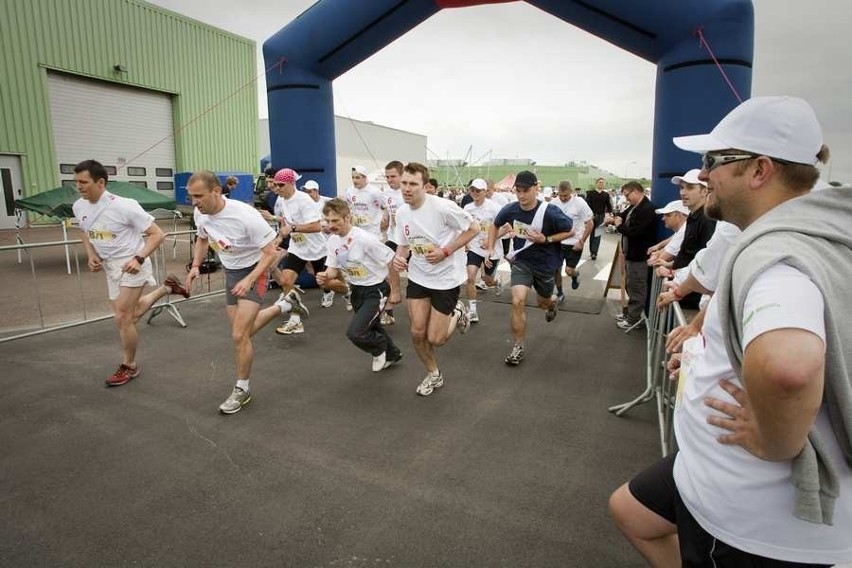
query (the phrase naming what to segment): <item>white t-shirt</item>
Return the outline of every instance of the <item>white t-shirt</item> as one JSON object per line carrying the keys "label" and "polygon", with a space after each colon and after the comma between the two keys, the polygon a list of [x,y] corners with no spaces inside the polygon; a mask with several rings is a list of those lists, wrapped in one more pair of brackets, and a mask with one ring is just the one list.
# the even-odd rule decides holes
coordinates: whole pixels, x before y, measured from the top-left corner
{"label": "white t-shirt", "polygon": [[[491,226],[493,225],[494,219],[502,208],[495,202],[489,199],[484,199],[482,206],[477,206],[475,202],[468,203],[464,208],[479,225],[481,232],[469,242],[468,247],[471,251],[485,259],[488,233]],[[502,247],[497,246],[492,254],[492,259],[500,259],[503,255]]]}
{"label": "white t-shirt", "polygon": [[663,250],[667,253],[673,256],[677,256],[681,248],[686,228],[686,221],[681,226],[672,236],[670,240]]}
{"label": "white t-shirt", "polygon": [[154,220],[153,216],[144,211],[137,201],[104,191],[96,204],[80,197],[72,206],[75,217],[81,229],[85,232],[98,255],[101,259],[128,258],[138,254],[145,246],[142,233],[150,227]]}
{"label": "white t-shirt", "polygon": [[[846,463],[829,424],[825,405],[818,414],[815,424],[825,440],[839,473],[840,496],[836,502],[833,526],[805,522],[793,516],[795,489],[791,482],[791,461],[771,462],[758,459],[738,446],[720,444],[716,437],[728,431],[707,424],[707,416],[719,413],[703,404],[707,396],[737,404],[719,385],[720,379],[727,379],[742,388],[728,360],[718,310],[718,301],[715,295],[710,302],[703,330],[706,347],[691,364],[675,411],[675,427],[680,449],[675,463],[674,474],[677,487],[688,509],[703,528],[717,538],[737,548],[757,555],[797,562],[834,564],[852,559],[852,471]],[[779,264],[770,268],[757,278],[749,292],[744,308],[743,350],[758,336],[768,331],[786,328],[805,329],[824,339],[824,300],[818,289],[804,274],[788,265]]]}
{"label": "white t-shirt", "polygon": [[695,257],[690,263],[690,271],[697,281],[706,289],[710,291],[716,290],[724,259],[728,250],[741,234],[741,230],[733,224],[718,220],[713,234],[706,247],[698,252]]}
{"label": "white t-shirt", "polygon": [[471,216],[451,201],[427,194],[424,201],[418,209],[414,210],[406,203],[397,210],[397,228],[395,239],[400,246],[407,246],[412,253],[408,265],[408,279],[424,287],[436,290],[448,290],[460,285],[466,278],[466,256],[464,248],[459,248],[449,257],[433,265],[429,264],[425,257],[430,251],[446,246],[471,227],[473,220]]}
{"label": "white t-shirt", "polygon": [[351,212],[352,225],[364,229],[381,239],[381,222],[383,214],[383,199],[382,192],[372,186],[368,185],[362,189],[358,189],[351,185],[344,194],[344,199],[349,204]]}
{"label": "white t-shirt", "polygon": [[558,196],[549,202],[559,208],[564,214],[570,218],[573,224],[575,234],[559,243],[564,246],[572,246],[579,242],[585,232],[585,223],[593,218],[593,213],[586,201],[573,195],[567,202],[563,202]]}
{"label": "white t-shirt", "polygon": [[199,237],[208,239],[210,246],[217,251],[224,267],[228,269],[238,269],[251,267],[258,262],[261,256],[261,249],[276,238],[277,234],[262,217],[259,211],[242,202],[225,198],[225,207],[218,213],[209,215],[203,214],[196,208],[194,212],[194,219]]}
{"label": "white t-shirt", "polygon": [[354,285],[365,286],[378,284],[387,278],[388,272],[387,264],[394,258],[394,251],[380,241],[377,237],[358,227],[352,227],[346,236],[332,234],[329,238],[327,246],[326,266],[339,269],[345,274],[347,282]]}
{"label": "white t-shirt", "polygon": [[[305,193],[297,191],[288,199],[280,196],[276,202],[276,210],[280,202],[280,209],[288,225],[305,225],[316,222],[321,221],[322,217],[317,208],[318,204]],[[309,261],[318,260],[324,257],[326,253],[326,243],[325,238],[321,232],[307,233],[291,232],[288,251],[303,260]]]}
{"label": "white t-shirt", "polygon": [[387,231],[387,237],[390,242],[395,242],[396,220],[396,214],[400,206],[405,203],[400,190],[395,190],[392,188],[388,188],[382,193],[383,203],[385,208],[389,214],[389,223]]}

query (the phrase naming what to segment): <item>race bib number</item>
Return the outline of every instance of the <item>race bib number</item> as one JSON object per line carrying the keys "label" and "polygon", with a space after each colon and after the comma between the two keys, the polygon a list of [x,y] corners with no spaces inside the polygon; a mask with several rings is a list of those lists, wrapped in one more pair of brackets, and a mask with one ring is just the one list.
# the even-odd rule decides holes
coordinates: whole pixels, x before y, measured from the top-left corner
{"label": "race bib number", "polygon": [[367,278],[368,274],[366,267],[360,264],[349,264],[345,269],[345,271],[349,277],[358,278]]}
{"label": "race bib number", "polygon": [[530,227],[526,224],[515,220],[513,223],[513,231],[517,237],[526,237],[528,233]]}
{"label": "race bib number", "polygon": [[116,238],[116,234],[111,231],[107,230],[89,230],[87,234],[90,240],[95,240],[99,241],[112,240]]}
{"label": "race bib number", "polygon": [[306,236],[302,233],[292,233],[291,236],[291,241],[295,243],[301,244],[306,242],[307,241]]}
{"label": "race bib number", "polygon": [[364,226],[368,224],[368,219],[366,215],[352,215],[352,224],[359,227]]}
{"label": "race bib number", "polygon": [[412,253],[420,256],[424,256],[428,254],[436,249],[436,245],[432,243],[422,243],[418,244],[413,244],[409,247]]}

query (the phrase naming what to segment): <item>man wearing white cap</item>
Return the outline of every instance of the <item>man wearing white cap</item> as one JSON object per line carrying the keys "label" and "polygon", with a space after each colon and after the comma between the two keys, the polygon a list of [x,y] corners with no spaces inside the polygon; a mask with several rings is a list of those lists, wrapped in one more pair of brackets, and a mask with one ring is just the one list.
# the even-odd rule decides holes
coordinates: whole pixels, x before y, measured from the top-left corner
{"label": "man wearing white cap", "polygon": [[373,234],[381,240],[381,228],[384,206],[382,202],[382,192],[368,184],[368,172],[365,166],[359,165],[352,167],[351,177],[353,184],[344,192],[344,199],[348,202],[352,212],[352,224]]}
{"label": "man wearing white cap", "polygon": [[679,252],[684,236],[689,209],[684,205],[682,200],[678,199],[670,202],[663,208],[654,210],[656,214],[661,215],[666,228],[674,232],[674,234],[648,249],[649,259],[647,263],[651,266],[663,266],[669,269],[673,260]]}
{"label": "man wearing white cap", "polygon": [[[327,243],[328,237],[327,225],[322,215],[323,207],[331,198],[320,194],[320,190],[318,182],[314,180],[308,180],[299,188],[303,191],[311,198],[318,210],[321,216],[320,222],[321,224],[321,234]],[[334,294],[334,290],[328,290],[323,292],[320,305],[324,308],[329,308],[333,306]]]}
{"label": "man wearing white cap", "polygon": [[755,97],[736,107],[709,134],[674,138],[677,147],[704,155],[700,179],[708,183],[707,214],[735,225],[744,231],[729,249],[716,293],[709,302],[703,330],[703,348],[685,372],[684,386],[675,410],[675,427],[680,450],[642,473],[614,493],[609,504],[616,523],[645,558],[654,565],[825,566],[852,561],[852,363],[852,329],[843,318],[852,300],[852,241],[848,228],[852,205],[848,187],[809,192],[819,174],[815,165],[829,158],[815,113],[805,101],[791,97]]}
{"label": "man wearing white cap", "polygon": [[704,207],[707,194],[707,184],[698,178],[701,169],[692,169],[682,176],[676,176],[671,179],[672,183],[679,186],[681,199],[683,203],[689,210],[683,241],[679,251],[673,262],[672,269],[677,270],[687,266],[698,251],[706,247],[715,230],[716,220],[708,218],[705,214]]}
{"label": "man wearing white cap", "polygon": [[[466,289],[468,300],[470,322],[474,323],[479,321],[477,305],[477,291],[476,282],[478,272],[483,265],[487,255],[487,243],[489,229],[501,208],[497,203],[486,198],[487,185],[485,180],[478,178],[471,181],[469,192],[474,200],[463,207],[464,211],[471,215],[480,228],[479,235],[468,244],[466,268],[467,272]],[[490,258],[491,264],[483,269],[483,279],[485,286],[495,287],[497,296],[502,293],[503,285],[502,281],[496,273],[499,262],[503,255],[501,249],[495,249]]]}

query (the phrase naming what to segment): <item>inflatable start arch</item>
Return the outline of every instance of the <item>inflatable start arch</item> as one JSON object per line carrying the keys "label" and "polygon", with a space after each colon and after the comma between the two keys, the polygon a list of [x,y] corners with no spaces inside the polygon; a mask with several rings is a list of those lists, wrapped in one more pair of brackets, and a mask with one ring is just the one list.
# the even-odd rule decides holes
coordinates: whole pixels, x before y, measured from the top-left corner
{"label": "inflatable start arch", "polygon": [[[658,204],[676,198],[675,186],[657,181],[677,175],[697,166],[695,156],[675,148],[670,139],[674,136],[708,131],[738,103],[731,87],[744,98],[750,97],[753,53],[753,8],[751,0],[525,0],[532,5],[657,65],[652,174]],[[440,10],[507,1],[503,0],[320,0],[264,43],[263,50],[267,69],[273,68],[267,75],[272,166],[291,167],[318,180],[324,193],[336,195],[334,119],[332,81]],[[716,60],[701,46],[696,33],[699,29],[712,44]],[[717,61],[731,83],[730,87],[717,68]]]}

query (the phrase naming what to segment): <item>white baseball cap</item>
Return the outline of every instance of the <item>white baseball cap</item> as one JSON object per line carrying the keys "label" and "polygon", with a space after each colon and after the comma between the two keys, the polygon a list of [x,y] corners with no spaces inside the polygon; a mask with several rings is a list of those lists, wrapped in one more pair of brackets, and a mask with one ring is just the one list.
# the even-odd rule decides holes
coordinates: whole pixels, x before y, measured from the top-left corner
{"label": "white baseball cap", "polygon": [[362,165],[357,165],[352,167],[352,172],[355,172],[366,177],[368,175],[368,171],[366,167]]}
{"label": "white baseball cap", "polygon": [[815,165],[823,143],[823,137],[821,127],[811,106],[801,98],[785,96],[752,97],[735,108],[719,122],[709,134],[677,137],[673,138],[674,144],[681,149],[702,154],[714,150],[736,149],[800,164]]}
{"label": "white baseball cap", "polygon": [[700,175],[701,169],[692,169],[687,172],[681,176],[675,176],[671,178],[672,184],[679,186],[680,183],[693,184],[698,184],[702,185],[706,187],[707,186],[706,182],[699,180],[698,176]]}
{"label": "white baseball cap", "polygon": [[307,190],[319,190],[319,186],[317,182],[314,180],[309,180],[305,182],[305,183],[302,187],[302,189]]}
{"label": "white baseball cap", "polygon": [[553,194],[553,188],[549,186],[545,186],[542,191],[543,195],[547,197],[551,197]]}
{"label": "white baseball cap", "polygon": [[675,200],[670,202],[664,207],[660,209],[656,209],[654,213],[661,214],[666,214],[675,212],[679,212],[683,214],[688,216],[690,212],[681,200]]}
{"label": "white baseball cap", "polygon": [[470,187],[472,187],[481,190],[485,190],[487,189],[487,185],[486,181],[480,178],[477,178],[471,181]]}

